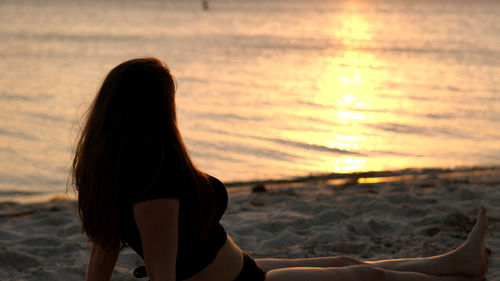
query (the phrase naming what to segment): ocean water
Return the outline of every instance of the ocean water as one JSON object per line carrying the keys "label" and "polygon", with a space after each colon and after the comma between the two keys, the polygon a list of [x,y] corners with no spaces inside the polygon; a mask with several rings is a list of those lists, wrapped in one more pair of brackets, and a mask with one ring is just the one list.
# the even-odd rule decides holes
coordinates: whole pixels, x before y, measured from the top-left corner
{"label": "ocean water", "polygon": [[183,0],[110,1],[92,0],[1,0],[0,5],[0,178],[0,197],[22,196],[65,192],[73,146],[82,121],[82,116],[108,71],[120,62],[134,57],[155,56],[167,62],[178,81],[177,104],[181,131],[196,165],[227,182],[300,176],[312,174],[427,167],[487,166],[500,164],[500,1],[466,0],[307,0],[229,0],[209,1],[209,10],[203,11],[201,1]]}

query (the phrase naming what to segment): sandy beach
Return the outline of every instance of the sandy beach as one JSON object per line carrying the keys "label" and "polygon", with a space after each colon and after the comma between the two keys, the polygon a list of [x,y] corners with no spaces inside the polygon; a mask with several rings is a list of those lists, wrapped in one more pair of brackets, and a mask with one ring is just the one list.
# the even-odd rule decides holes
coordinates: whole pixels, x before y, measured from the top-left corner
{"label": "sandy beach", "polygon": [[[229,206],[222,222],[227,231],[240,246],[255,257],[277,257],[286,258],[346,255],[366,260],[409,257],[423,257],[442,253],[460,245],[473,225],[478,205],[484,205],[488,208],[489,227],[488,246],[494,251],[486,280],[500,280],[500,259],[497,254],[500,246],[500,169],[481,169],[449,172],[434,171],[410,175],[392,177],[366,178],[353,176],[347,179],[317,179],[308,181],[267,184],[264,192],[252,192],[252,186],[229,187]],[[90,247],[81,233],[75,201],[57,201],[26,204],[0,202],[0,280],[83,280]],[[133,268],[143,263],[133,251],[125,249],[121,255],[112,280],[137,280],[130,273]]]}

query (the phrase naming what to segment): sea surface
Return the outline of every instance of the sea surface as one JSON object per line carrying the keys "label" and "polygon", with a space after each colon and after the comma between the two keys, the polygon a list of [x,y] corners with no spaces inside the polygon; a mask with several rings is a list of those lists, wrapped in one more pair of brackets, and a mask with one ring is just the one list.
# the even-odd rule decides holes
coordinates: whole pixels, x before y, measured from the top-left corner
{"label": "sea surface", "polygon": [[179,122],[184,139],[196,164],[202,169],[226,182],[286,178],[316,174],[428,167],[491,166],[500,164],[500,1],[466,0],[337,0],[212,0],[205,11],[201,1],[183,0],[115,0],[1,0],[0,9],[0,198],[58,193],[66,191],[73,148],[77,134],[84,121],[82,117],[108,71],[123,61],[134,57],[155,56],[166,62],[178,81],[177,101]]}

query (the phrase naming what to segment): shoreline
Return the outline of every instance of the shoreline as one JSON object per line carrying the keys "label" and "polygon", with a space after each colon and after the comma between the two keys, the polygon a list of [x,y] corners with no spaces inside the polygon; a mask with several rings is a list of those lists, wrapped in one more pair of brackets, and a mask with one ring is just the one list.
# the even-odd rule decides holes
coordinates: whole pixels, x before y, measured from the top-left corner
{"label": "shoreline", "polygon": [[[264,186],[267,188],[273,188],[288,187],[305,183],[324,182],[334,185],[353,185],[367,183],[377,183],[413,180],[436,177],[442,178],[457,177],[469,175],[496,173],[500,174],[500,166],[469,166],[465,167],[445,168],[408,168],[391,170],[371,171],[367,171],[347,173],[323,173],[279,179],[269,179],[242,181],[233,181],[223,182],[228,189],[243,188],[252,188],[256,186]],[[0,203],[11,202],[26,204],[47,202],[65,200],[76,200],[76,194],[70,189],[65,193],[42,193],[30,195],[8,195],[0,196]]]}
{"label": "shoreline", "polygon": [[[488,208],[489,230],[487,244],[493,251],[487,280],[500,280],[500,259],[496,254],[500,249],[500,175],[499,169],[423,170],[419,172],[408,172],[403,176],[399,172],[364,174],[355,181],[341,183],[334,179],[326,179],[288,183],[267,184],[264,192],[253,192],[251,188],[228,188],[229,204],[221,223],[237,244],[256,258],[292,258],[347,255],[357,259],[370,260],[411,257],[422,257],[441,254],[458,246],[463,242],[472,226],[479,205],[484,205]],[[24,280],[28,281],[49,280],[83,280],[89,253],[89,244],[80,232],[81,226],[75,201],[68,201],[60,198],[50,202],[24,204],[11,202],[0,203],[0,260],[1,265],[0,280]],[[112,280],[136,280],[130,273],[133,268],[144,263],[131,249],[124,249],[120,257]],[[380,178],[385,181],[368,182]]]}
{"label": "shoreline", "polygon": [[440,176],[449,177],[466,175],[470,174],[493,173],[500,173],[500,166],[471,166],[469,167],[441,168],[410,168],[391,170],[369,171],[346,173],[329,173],[305,176],[300,176],[281,179],[269,179],[245,181],[231,181],[224,184],[229,188],[242,187],[246,187],[258,185],[270,185],[275,186],[299,183],[303,183],[321,181],[329,181],[330,183],[345,184],[353,183],[354,181],[362,183],[369,183],[416,179],[428,176]]}

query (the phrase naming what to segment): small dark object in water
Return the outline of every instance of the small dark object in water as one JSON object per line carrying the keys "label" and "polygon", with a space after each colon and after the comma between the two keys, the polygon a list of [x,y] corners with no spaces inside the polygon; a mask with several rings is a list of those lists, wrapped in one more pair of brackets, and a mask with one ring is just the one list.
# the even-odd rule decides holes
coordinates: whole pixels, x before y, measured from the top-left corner
{"label": "small dark object in water", "polygon": [[203,10],[208,11],[209,9],[208,1],[206,0],[204,0],[203,2],[202,0]]}
{"label": "small dark object in water", "polygon": [[257,184],[259,185],[255,185],[252,189],[253,194],[254,193],[259,193],[268,191],[267,190],[267,189],[264,184]]}

